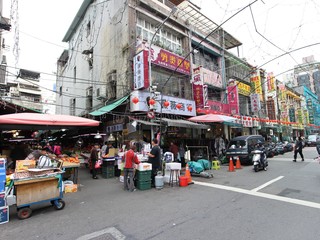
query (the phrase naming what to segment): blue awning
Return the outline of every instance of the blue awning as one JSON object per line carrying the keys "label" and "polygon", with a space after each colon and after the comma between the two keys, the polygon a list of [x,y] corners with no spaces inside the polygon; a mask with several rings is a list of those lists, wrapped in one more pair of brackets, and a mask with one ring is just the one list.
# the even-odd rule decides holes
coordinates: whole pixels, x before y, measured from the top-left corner
{"label": "blue awning", "polygon": [[102,115],[111,111],[120,105],[128,99],[129,95],[126,96],[119,99],[114,102],[107,105],[90,113],[89,114],[93,116],[98,116]]}

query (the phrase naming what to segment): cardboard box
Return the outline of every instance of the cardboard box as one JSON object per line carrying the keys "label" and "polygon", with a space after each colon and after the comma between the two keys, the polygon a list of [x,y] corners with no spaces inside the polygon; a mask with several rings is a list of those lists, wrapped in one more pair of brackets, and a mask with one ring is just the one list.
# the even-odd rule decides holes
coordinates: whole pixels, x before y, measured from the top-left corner
{"label": "cardboard box", "polygon": [[78,185],[76,184],[66,184],[64,189],[65,193],[72,193],[77,192]]}
{"label": "cardboard box", "polygon": [[108,158],[113,157],[115,157],[118,153],[118,149],[116,148],[111,148],[109,149]]}
{"label": "cardboard box", "polygon": [[36,160],[17,160],[16,163],[16,167],[15,171],[17,172],[21,171],[25,171],[29,169],[30,168],[35,168],[36,166]]}
{"label": "cardboard box", "polygon": [[3,224],[9,222],[9,207],[8,206],[0,208],[0,224]]}
{"label": "cardboard box", "polygon": [[143,171],[152,170],[152,164],[148,163],[141,163],[138,165],[136,165],[136,169],[140,170],[138,171]]}

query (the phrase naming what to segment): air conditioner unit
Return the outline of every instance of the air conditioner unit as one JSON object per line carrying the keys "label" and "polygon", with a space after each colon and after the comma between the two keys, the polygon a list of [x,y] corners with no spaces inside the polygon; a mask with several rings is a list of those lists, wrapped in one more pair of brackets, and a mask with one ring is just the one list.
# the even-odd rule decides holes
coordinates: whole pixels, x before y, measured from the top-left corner
{"label": "air conditioner unit", "polygon": [[106,88],[106,86],[100,86],[99,90],[98,88],[97,91],[97,99],[100,100],[104,100],[108,98]]}
{"label": "air conditioner unit", "polygon": [[86,90],[86,96],[88,97],[92,97],[93,93],[93,89],[91,88],[90,88]]}

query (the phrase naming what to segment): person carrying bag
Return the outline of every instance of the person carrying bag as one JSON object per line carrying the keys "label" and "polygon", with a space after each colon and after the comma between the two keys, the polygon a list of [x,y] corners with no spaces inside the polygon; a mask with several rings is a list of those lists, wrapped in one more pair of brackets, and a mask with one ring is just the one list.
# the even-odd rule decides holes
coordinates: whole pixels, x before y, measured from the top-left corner
{"label": "person carrying bag", "polygon": [[136,190],[134,186],[134,180],[133,182],[134,176],[134,164],[139,164],[140,162],[135,152],[136,148],[135,144],[134,146],[133,144],[130,149],[124,154],[124,163],[125,161],[124,170],[124,190],[126,190],[132,192]]}

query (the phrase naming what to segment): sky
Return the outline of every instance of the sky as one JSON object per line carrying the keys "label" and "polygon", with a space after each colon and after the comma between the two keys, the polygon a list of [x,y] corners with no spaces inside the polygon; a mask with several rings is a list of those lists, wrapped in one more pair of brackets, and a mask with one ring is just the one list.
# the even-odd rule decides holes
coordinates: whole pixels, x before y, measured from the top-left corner
{"label": "sky", "polygon": [[[320,2],[316,0],[240,0],[192,0],[195,4],[199,6],[208,17],[231,34],[243,44],[240,48],[240,57],[245,58],[250,64],[260,67],[260,66],[268,72],[272,72],[281,80],[283,79],[281,74],[291,69],[296,65],[302,63],[302,58],[309,56],[314,55],[315,60],[320,61],[320,31],[318,30],[320,25]],[[249,3],[254,3],[249,7],[245,8]],[[305,47],[310,45],[315,45],[312,47]]]}
{"label": "sky", "polygon": [[[320,60],[320,44],[310,47],[303,47],[320,42],[320,33],[319,29],[320,23],[320,2],[316,0],[256,0],[240,0],[191,0],[201,8],[203,13],[234,36],[243,44],[240,48],[240,57],[246,59],[252,65],[264,68],[268,72],[273,72],[276,76],[292,68],[302,62],[302,58],[313,54],[316,60]],[[68,44],[61,42],[64,36],[83,1],[84,0],[57,0],[53,1],[33,0],[23,1],[11,0],[19,3],[19,62],[17,67],[40,72],[43,79],[54,79],[54,72],[56,72],[56,61]],[[10,2],[4,0],[4,6],[9,13],[4,16],[10,16]],[[233,17],[230,17],[253,1],[251,7],[252,13],[248,7]],[[15,66],[13,59],[8,59],[8,66]],[[10,46],[10,52],[13,48],[14,38],[12,35]],[[271,59],[276,59],[267,64]],[[292,54],[286,54],[292,50]],[[14,27],[11,32],[14,33]]]}

